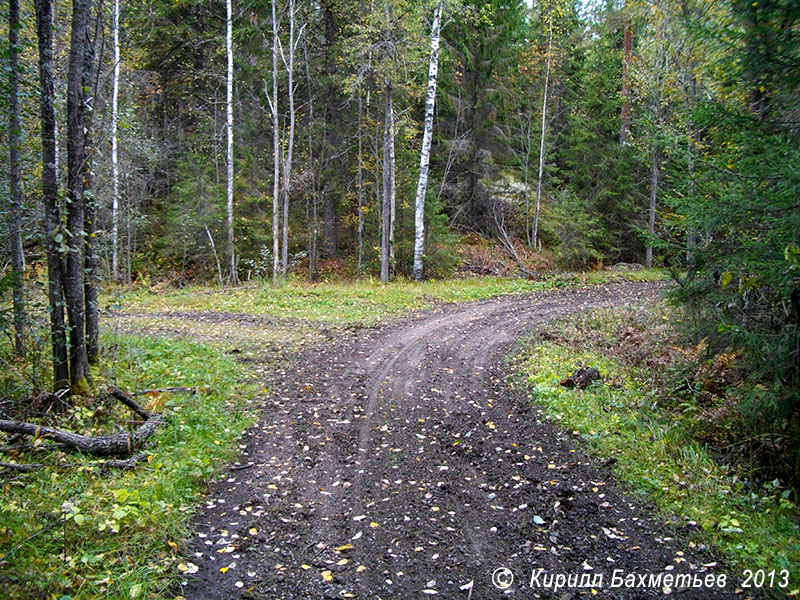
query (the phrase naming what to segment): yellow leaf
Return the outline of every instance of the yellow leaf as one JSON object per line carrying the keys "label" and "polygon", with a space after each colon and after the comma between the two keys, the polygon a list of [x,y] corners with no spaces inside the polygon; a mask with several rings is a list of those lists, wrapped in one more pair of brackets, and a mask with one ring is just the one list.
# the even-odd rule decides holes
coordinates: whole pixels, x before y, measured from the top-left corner
{"label": "yellow leaf", "polygon": [[228,571],[229,567],[227,566],[223,567],[222,567],[218,570],[222,573],[226,573]]}
{"label": "yellow leaf", "polygon": [[323,578],[326,582],[328,582],[332,581],[333,577],[331,571],[327,570],[321,572],[321,574]]}
{"label": "yellow leaf", "polygon": [[302,564],[300,569],[307,570],[311,569],[311,566],[307,564]]}
{"label": "yellow leaf", "polygon": [[345,544],[340,546],[334,549],[338,552],[346,551],[352,549],[354,549],[353,548],[352,544],[348,543]]}
{"label": "yellow leaf", "polygon": [[364,565],[360,565],[356,568],[356,572],[359,573],[360,573],[366,570],[366,568]]}
{"label": "yellow leaf", "polygon": [[349,559],[345,558],[344,558],[335,563],[338,565],[336,566],[341,566],[346,565],[349,561]]}
{"label": "yellow leaf", "polygon": [[250,528],[248,532],[251,535],[256,535],[258,532],[257,528],[253,527],[254,528]]}
{"label": "yellow leaf", "polygon": [[177,545],[173,540],[172,542],[171,540],[167,542],[169,547],[174,551],[178,550],[177,549]]}

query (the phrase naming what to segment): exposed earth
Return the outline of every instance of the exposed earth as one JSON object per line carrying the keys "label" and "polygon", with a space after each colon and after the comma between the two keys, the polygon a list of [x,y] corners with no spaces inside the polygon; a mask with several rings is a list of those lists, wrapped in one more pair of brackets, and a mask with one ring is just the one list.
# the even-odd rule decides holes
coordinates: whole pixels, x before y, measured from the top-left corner
{"label": "exposed earth", "polygon": [[[344,330],[328,336],[324,344],[302,352],[274,382],[258,425],[244,435],[239,459],[214,486],[193,522],[195,535],[184,548],[186,580],[178,593],[190,600],[218,599],[451,598],[639,598],[675,595],[681,598],[735,597],[733,587],[664,588],[657,577],[679,573],[699,574],[695,582],[723,573],[711,554],[689,546],[679,531],[616,487],[610,466],[584,457],[571,434],[546,419],[543,410],[509,390],[501,364],[516,340],[566,314],[618,304],[654,302],[663,284],[624,283],[498,298],[460,305],[443,305],[419,315],[379,327]],[[615,569],[617,574],[635,586],[610,587]],[[631,574],[654,575],[646,584]],[[555,591],[558,574],[566,579]]]}

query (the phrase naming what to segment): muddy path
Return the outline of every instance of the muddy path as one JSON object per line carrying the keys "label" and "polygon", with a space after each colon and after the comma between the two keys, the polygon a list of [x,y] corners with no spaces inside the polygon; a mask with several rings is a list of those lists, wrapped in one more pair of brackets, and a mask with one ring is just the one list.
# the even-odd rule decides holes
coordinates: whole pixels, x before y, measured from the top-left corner
{"label": "muddy path", "polygon": [[[668,591],[682,598],[733,597],[732,588],[663,589],[657,578],[630,588],[610,586],[615,569],[617,576],[718,573],[712,556],[689,547],[680,535],[616,488],[609,469],[585,459],[568,433],[548,422],[539,408],[513,395],[505,385],[501,362],[517,339],[559,317],[579,311],[625,303],[652,303],[663,288],[658,284],[626,283],[493,299],[468,304],[442,306],[420,316],[383,327],[346,331],[303,353],[275,386],[259,424],[242,438],[242,456],[213,488],[193,522],[195,535],[183,550],[190,571],[180,592],[186,599],[415,598],[585,597],[624,598],[662,597]],[[554,590],[557,575],[562,574],[574,587]]]}

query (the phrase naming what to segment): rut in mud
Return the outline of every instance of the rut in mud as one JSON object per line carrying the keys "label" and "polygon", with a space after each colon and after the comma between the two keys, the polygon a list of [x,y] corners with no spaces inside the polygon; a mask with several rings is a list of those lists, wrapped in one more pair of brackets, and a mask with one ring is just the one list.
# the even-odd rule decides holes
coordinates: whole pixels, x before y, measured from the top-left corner
{"label": "rut in mud", "polygon": [[[536,568],[551,574],[604,576],[605,585],[594,590],[605,598],[661,597],[663,589],[612,590],[608,584],[615,568],[627,573],[703,573],[714,558],[687,547],[670,527],[616,489],[608,469],[591,463],[574,446],[571,435],[546,421],[540,409],[507,390],[500,364],[516,339],[554,319],[575,312],[617,304],[653,302],[663,288],[657,284],[627,283],[522,296],[509,296],[457,306],[448,305],[402,323],[341,333],[316,350],[305,352],[275,386],[259,424],[242,438],[243,454],[214,488],[194,520],[195,535],[184,551],[190,572],[180,593],[189,600],[247,598],[451,598],[550,597],[553,591],[529,584]],[[492,584],[498,568],[507,568],[516,580],[504,590]],[[681,598],[706,598],[723,593],[707,588],[683,591]],[[591,589],[561,590],[554,597],[588,595]]]}

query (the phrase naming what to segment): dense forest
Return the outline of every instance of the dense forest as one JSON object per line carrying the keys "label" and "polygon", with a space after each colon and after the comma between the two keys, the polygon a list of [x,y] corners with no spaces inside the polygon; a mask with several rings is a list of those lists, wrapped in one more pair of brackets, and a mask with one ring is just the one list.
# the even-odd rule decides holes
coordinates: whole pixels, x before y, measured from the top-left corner
{"label": "dense forest", "polygon": [[[10,0],[2,6],[0,208],[0,429],[3,433],[3,488],[0,567],[29,551],[16,573],[0,575],[23,598],[34,585],[55,597],[96,577],[84,598],[113,587],[112,569],[100,580],[93,567],[106,555],[91,548],[77,561],[88,521],[99,538],[131,528],[164,564],[141,570],[142,581],[112,597],[137,598],[152,572],[193,574],[175,544],[194,497],[256,419],[255,397],[293,381],[287,358],[327,339],[313,366],[317,384],[336,371],[344,400],[374,388],[374,404],[403,351],[440,344],[437,366],[420,385],[420,394],[441,393],[440,373],[452,374],[469,397],[477,380],[493,418],[474,402],[480,435],[498,436],[512,413],[494,406],[496,380],[479,379],[493,352],[540,325],[549,327],[528,353],[521,390],[560,411],[553,418],[590,444],[608,443],[603,469],[633,456],[636,486],[677,502],[665,509],[704,530],[705,540],[748,561],[773,549],[784,571],[795,567],[800,455],[800,4],[795,0],[249,0]],[[434,304],[536,291],[550,296],[520,296],[456,308],[458,319],[429,314],[430,341],[421,327],[403,347],[388,325],[358,354],[372,383],[348,380],[337,344],[357,330]],[[598,391],[558,396],[584,346],[627,372]],[[299,429],[279,443],[288,464],[311,449],[291,450],[331,406],[305,404],[313,389],[299,373],[296,389]],[[474,440],[446,438],[462,408],[441,417],[439,452],[448,460]],[[582,292],[557,288],[608,279],[644,265],[641,280]],[[372,412],[342,401],[330,428],[358,423]],[[408,407],[395,427],[411,436],[411,411],[436,409],[440,397]],[[367,426],[349,440],[375,439],[375,461],[388,426]],[[127,538],[112,554],[119,574],[132,572]],[[156,436],[170,459],[138,451],[152,432],[174,429]],[[76,448],[94,458],[128,457],[85,465],[60,455]],[[461,372],[450,367],[449,339],[461,339]],[[420,484],[443,475],[417,457]],[[417,376],[410,362],[395,374],[398,390]],[[370,351],[386,359],[379,378],[365,358]],[[510,448],[523,438],[546,447],[522,424]],[[354,548],[345,538],[329,541],[338,554]],[[137,416],[109,434],[123,409]],[[70,497],[51,492],[57,484],[78,490]],[[144,489],[123,479],[136,468]],[[174,512],[171,532],[157,518]],[[384,525],[367,520],[373,539]],[[104,475],[123,472],[106,490]],[[543,324],[533,300],[547,307]],[[306,455],[297,474],[314,467]],[[330,569],[314,585],[331,584]],[[665,288],[669,307],[656,298]]]}
{"label": "dense forest", "polygon": [[175,2],[10,1],[7,8],[8,36],[3,45],[4,161],[3,290],[13,301],[3,304],[3,328],[24,354],[27,282],[46,282],[56,380],[82,391],[98,353],[98,286],[116,283],[216,281],[221,286],[261,277],[277,284],[291,274],[313,281],[333,276],[423,279],[449,276],[458,265],[454,249],[465,236],[496,241],[530,278],[537,274],[525,262],[573,270],[621,261],[666,267],[678,283],[673,294],[689,311],[695,338],[743,353],[758,384],[750,401],[754,416],[767,409],[784,428],[797,423],[798,371],[800,134],[797,95],[800,82],[800,6],[789,0],[709,2],[611,1],[602,2],[362,1],[214,3],[179,0]]}

